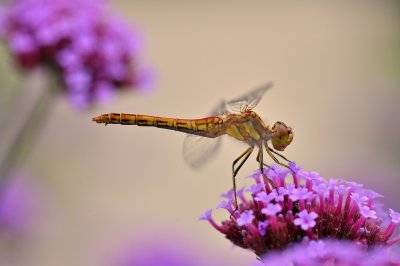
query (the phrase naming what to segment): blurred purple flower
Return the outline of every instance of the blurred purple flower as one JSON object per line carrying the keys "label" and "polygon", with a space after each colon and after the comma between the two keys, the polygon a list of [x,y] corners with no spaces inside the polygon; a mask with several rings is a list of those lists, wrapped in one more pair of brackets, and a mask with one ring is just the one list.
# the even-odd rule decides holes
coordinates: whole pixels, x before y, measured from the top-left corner
{"label": "blurred purple flower", "polygon": [[214,260],[210,254],[204,255],[205,249],[193,243],[187,238],[180,235],[180,233],[171,231],[171,229],[159,231],[153,229],[146,231],[145,229],[143,235],[136,235],[134,241],[130,241],[124,244],[122,248],[119,248],[115,255],[111,259],[110,266],[185,266],[222,265],[221,263]]}
{"label": "blurred purple flower", "polygon": [[3,231],[19,233],[26,231],[32,224],[36,207],[36,199],[32,188],[22,176],[15,174],[13,174],[4,182],[0,188],[0,232]]}
{"label": "blurred purple flower", "polygon": [[141,40],[137,33],[133,32],[115,17],[111,17],[104,9],[104,1],[100,0],[13,0],[8,6],[0,10],[0,16],[1,36],[9,46],[11,52],[20,66],[26,69],[30,69],[37,66],[45,66],[54,70],[67,93],[69,100],[73,106],[79,109],[85,108],[95,102],[107,102],[116,90],[128,86],[141,87],[150,87],[152,78],[150,70],[143,67],[140,61],[140,55]]}
{"label": "blurred purple flower", "polygon": [[263,265],[274,266],[301,266],[305,265],[310,266],[318,266],[322,265],[339,266],[396,266],[400,265],[400,258],[393,250],[382,247],[378,247],[370,249],[369,250],[353,242],[341,240],[330,240],[309,241],[305,241],[297,244],[282,251],[275,251],[268,254],[262,258]]}
{"label": "blurred purple flower", "polygon": [[[231,214],[235,209],[232,193],[222,194],[229,200],[225,202],[224,207],[230,214],[230,218],[219,224],[212,217],[210,209],[203,218],[236,245],[253,251],[260,256],[277,249],[283,249],[295,243],[305,239],[318,240],[326,238],[349,240],[367,248],[380,245],[385,246],[390,246],[400,241],[400,236],[393,236],[400,221],[400,214],[392,209],[388,213],[383,211],[377,199],[378,194],[364,188],[360,185],[337,179],[326,180],[314,172],[301,171],[300,167],[296,167],[296,174],[292,176],[290,171],[286,171],[274,165],[273,168],[264,170],[265,176],[252,176],[257,184],[257,189],[247,190],[252,194],[247,198],[243,194],[239,197],[240,203],[236,212]],[[290,185],[287,179],[293,179]],[[273,187],[268,181],[272,181]]]}

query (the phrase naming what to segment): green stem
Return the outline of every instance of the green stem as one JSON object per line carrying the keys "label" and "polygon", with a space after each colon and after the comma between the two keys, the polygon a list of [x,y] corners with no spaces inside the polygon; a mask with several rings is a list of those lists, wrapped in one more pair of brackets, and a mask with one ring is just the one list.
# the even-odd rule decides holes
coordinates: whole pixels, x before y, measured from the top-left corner
{"label": "green stem", "polygon": [[[19,129],[15,137],[9,147],[3,159],[0,164],[0,187],[6,180],[9,174],[13,169],[18,161],[26,154],[45,119],[46,115],[49,114],[49,109],[51,105],[55,91],[51,86],[52,82],[48,82],[49,88],[41,88],[41,95],[37,99],[28,115],[27,116],[25,121]],[[49,78],[47,74],[40,78]]]}

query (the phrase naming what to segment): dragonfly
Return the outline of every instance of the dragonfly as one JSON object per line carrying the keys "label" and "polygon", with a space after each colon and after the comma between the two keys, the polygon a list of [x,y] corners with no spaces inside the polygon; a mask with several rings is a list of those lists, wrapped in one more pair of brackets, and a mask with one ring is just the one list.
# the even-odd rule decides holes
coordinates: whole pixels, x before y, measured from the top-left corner
{"label": "dragonfly", "polygon": [[[198,119],[186,119],[162,117],[138,114],[118,113],[113,113],[103,114],[91,119],[96,123],[145,126],[161,128],[183,132],[188,134],[185,139],[183,145],[183,157],[188,164],[193,167],[198,167],[204,164],[218,149],[220,145],[221,136],[228,135],[239,141],[246,143],[249,147],[238,157],[232,162],[232,178],[234,199],[236,206],[234,212],[238,209],[236,186],[236,177],[239,171],[256,148],[258,150],[256,160],[257,160],[261,174],[264,175],[264,167],[271,167],[264,162],[264,147],[267,154],[278,164],[285,167],[294,172],[288,165],[279,161],[275,155],[290,163],[290,161],[277,151],[283,151],[293,141],[293,133],[292,128],[280,121],[274,123],[272,127],[266,124],[253,110],[260,101],[265,92],[272,87],[272,82],[254,89],[248,93],[233,100],[221,102],[212,112],[210,116]],[[268,145],[270,141],[273,148]],[[269,183],[273,186],[272,182]]]}

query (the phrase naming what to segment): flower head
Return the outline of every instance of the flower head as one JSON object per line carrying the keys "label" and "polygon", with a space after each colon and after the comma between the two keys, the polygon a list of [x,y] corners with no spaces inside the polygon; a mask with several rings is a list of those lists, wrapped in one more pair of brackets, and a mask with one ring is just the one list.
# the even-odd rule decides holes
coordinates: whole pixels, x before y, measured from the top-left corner
{"label": "flower head", "polygon": [[148,77],[148,73],[140,68],[138,56],[140,45],[140,37],[130,30],[118,19],[107,14],[103,6],[103,1],[87,0],[22,0],[20,1],[12,1],[4,10],[1,15],[2,27],[1,37],[8,45],[18,65],[26,69],[31,69],[38,66],[44,66],[53,70],[62,84],[71,103],[74,107],[83,108],[97,101],[103,102],[108,101],[116,89],[128,86],[140,86]]}
{"label": "flower head", "polygon": [[[392,245],[400,240],[398,236],[392,237],[399,224],[400,214],[392,210],[383,213],[377,209],[376,194],[363,189],[361,185],[337,179],[326,180],[315,172],[306,172],[297,167],[296,173],[301,173],[308,176],[305,183],[299,181],[297,176],[292,176],[290,171],[286,171],[285,177],[276,165],[272,170],[263,171],[268,175],[261,179],[256,178],[257,188],[249,191],[251,195],[241,193],[239,207],[236,212],[229,211],[235,209],[233,201],[224,202],[223,206],[230,214],[230,218],[219,224],[212,219],[210,214],[207,219],[219,231],[237,246],[253,250],[258,255],[263,255],[273,250],[282,249],[294,243],[304,241],[305,239],[318,240],[326,238],[337,239],[345,239],[351,241],[367,248],[380,245]],[[388,221],[389,215],[392,220],[388,226],[383,221]],[[273,187],[267,180],[272,180]],[[370,204],[373,200],[376,204]],[[279,179],[275,176],[279,174]]]}

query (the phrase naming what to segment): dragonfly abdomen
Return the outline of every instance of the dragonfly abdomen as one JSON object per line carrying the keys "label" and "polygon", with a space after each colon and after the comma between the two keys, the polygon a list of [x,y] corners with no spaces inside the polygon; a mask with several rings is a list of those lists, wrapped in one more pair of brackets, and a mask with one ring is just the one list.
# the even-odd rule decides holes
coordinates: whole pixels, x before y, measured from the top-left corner
{"label": "dragonfly abdomen", "polygon": [[108,114],[104,114],[92,119],[97,123],[112,124],[131,125],[146,126],[163,128],[187,133],[191,134],[204,136],[209,137],[215,137],[224,133],[220,130],[222,126],[223,122],[222,118],[213,116],[200,119],[183,119],[162,117],[145,115],[137,114],[112,113]]}

